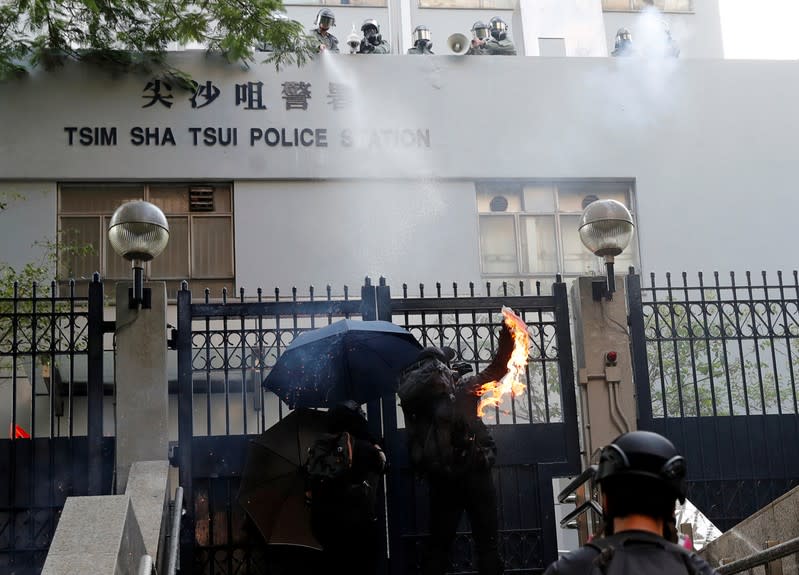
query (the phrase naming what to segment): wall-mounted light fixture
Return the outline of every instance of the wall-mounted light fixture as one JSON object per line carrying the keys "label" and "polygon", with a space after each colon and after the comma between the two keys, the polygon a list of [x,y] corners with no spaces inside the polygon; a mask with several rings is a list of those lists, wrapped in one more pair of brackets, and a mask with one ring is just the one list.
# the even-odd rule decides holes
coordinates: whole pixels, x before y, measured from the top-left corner
{"label": "wall-mounted light fixture", "polygon": [[607,199],[592,202],[584,209],[578,229],[581,241],[595,256],[604,257],[606,266],[606,279],[594,282],[593,287],[593,299],[600,302],[603,298],[610,300],[615,289],[614,260],[615,256],[620,255],[629,244],[633,234],[634,226],[630,211],[621,203],[615,200]]}
{"label": "wall-mounted light fixture", "polygon": [[114,213],[109,224],[108,235],[110,244],[116,253],[131,262],[134,275],[133,286],[129,298],[129,309],[150,309],[150,290],[143,289],[143,265],[157,256],[165,249],[169,238],[169,229],[166,217],[158,207],[146,201],[132,201],[121,205]]}

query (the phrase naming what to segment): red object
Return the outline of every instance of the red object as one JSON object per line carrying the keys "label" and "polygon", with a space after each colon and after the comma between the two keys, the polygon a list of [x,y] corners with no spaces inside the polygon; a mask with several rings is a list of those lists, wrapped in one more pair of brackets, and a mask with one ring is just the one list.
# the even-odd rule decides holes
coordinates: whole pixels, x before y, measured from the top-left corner
{"label": "red object", "polygon": [[20,425],[14,424],[14,430],[13,437],[17,439],[30,439],[30,434],[25,431]]}
{"label": "red object", "polygon": [[615,351],[608,351],[606,355],[606,360],[608,364],[612,365],[616,363],[617,361],[617,352]]}

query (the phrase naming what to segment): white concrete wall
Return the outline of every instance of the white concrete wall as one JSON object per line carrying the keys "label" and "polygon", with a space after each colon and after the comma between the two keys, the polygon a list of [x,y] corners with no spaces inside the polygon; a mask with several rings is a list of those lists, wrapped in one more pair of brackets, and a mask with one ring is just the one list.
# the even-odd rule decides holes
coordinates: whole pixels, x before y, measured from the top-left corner
{"label": "white concrete wall", "polygon": [[0,262],[8,265],[18,271],[28,263],[40,261],[47,251],[40,246],[35,246],[35,242],[56,241],[56,186],[54,182],[38,182],[34,181],[22,182],[8,182],[0,180],[0,201],[8,203],[6,209],[0,211],[0,254]]}
{"label": "white concrete wall", "polygon": [[[641,262],[644,271],[792,269],[796,265],[790,233],[795,223],[795,135],[799,130],[796,102],[799,91],[799,62],[684,60],[407,57],[389,56],[384,60],[340,56],[276,74],[270,65],[244,71],[234,67],[202,66],[203,56],[179,62],[201,78],[213,79],[227,91],[219,106],[193,111],[177,98],[174,110],[142,108],[141,94],[146,78],[129,77],[108,85],[106,77],[69,70],[0,86],[0,100],[13,96],[13,105],[0,110],[0,163],[5,182],[33,179],[230,179],[236,182],[235,206],[237,271],[244,286],[359,284],[365,274],[388,276],[390,282],[477,279],[474,200],[469,182],[486,178],[629,178],[635,181]],[[245,136],[251,126],[326,128],[328,147],[269,147],[241,142],[235,149],[190,144],[187,128],[196,125],[237,126]],[[67,146],[64,125],[118,125],[121,137],[114,147]],[[230,92],[234,83],[261,80],[268,91],[269,111],[244,111],[232,105]],[[318,89],[308,111],[280,110],[279,85],[288,79],[309,81]],[[175,146],[132,146],[126,135],[131,125],[172,126],[178,140]],[[359,88],[359,106],[346,113],[331,112],[324,95],[329,81],[346,80]],[[368,134],[393,129],[428,130],[430,146],[404,145],[393,141],[370,147]],[[54,226],[55,196],[49,192],[44,218],[28,212],[24,222]],[[6,238],[0,256],[5,260],[30,244],[33,234],[24,239]],[[362,147],[344,148],[339,137],[344,128],[368,135]],[[499,94],[474,97],[474,85],[504,86]],[[367,231],[374,237],[366,244],[358,239]],[[50,106],[56,93],[61,105]],[[435,250],[436,240],[447,250]]]}
{"label": "white concrete wall", "polygon": [[565,56],[575,56],[580,57],[597,56],[601,57],[607,55],[601,4],[600,0],[539,0],[535,2],[519,0],[516,15],[516,29],[521,28],[520,35],[523,39],[523,54],[529,56],[540,56],[539,39],[563,38],[565,44]]}

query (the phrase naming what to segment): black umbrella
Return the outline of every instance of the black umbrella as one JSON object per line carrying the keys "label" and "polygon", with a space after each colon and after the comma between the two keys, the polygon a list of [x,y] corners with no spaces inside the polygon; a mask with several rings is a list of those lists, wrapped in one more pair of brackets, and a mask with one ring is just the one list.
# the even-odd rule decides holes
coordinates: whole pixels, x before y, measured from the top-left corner
{"label": "black umbrella", "polygon": [[247,458],[239,492],[238,500],[260,531],[267,543],[276,544],[296,545],[322,549],[311,532],[309,507],[305,504],[305,478],[302,468],[307,456],[308,448],[327,431],[327,416],[325,412],[301,408],[294,411],[249,442]]}
{"label": "black umbrella", "polygon": [[387,321],[361,321],[344,319],[319,329],[300,334],[280,357],[264,382],[264,386],[292,406],[331,406],[340,401],[351,399],[361,404],[395,392],[399,372],[416,358],[421,348],[417,340],[405,329]]}

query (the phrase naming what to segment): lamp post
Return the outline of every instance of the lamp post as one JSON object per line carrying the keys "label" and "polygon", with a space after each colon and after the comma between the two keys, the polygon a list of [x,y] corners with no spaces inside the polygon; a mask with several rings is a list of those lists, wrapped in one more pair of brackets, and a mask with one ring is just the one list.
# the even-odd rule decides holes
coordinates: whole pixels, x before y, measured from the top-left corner
{"label": "lamp post", "polygon": [[615,290],[614,257],[620,255],[629,244],[633,234],[634,228],[631,213],[623,204],[615,200],[607,199],[592,202],[583,211],[578,230],[582,242],[591,252],[600,257],[604,257],[606,266],[606,277],[605,281],[593,284],[593,300],[600,301],[604,298],[610,301]]}
{"label": "lamp post", "polygon": [[109,242],[116,253],[131,262],[134,275],[132,292],[129,296],[129,309],[150,309],[149,290],[143,289],[143,264],[159,255],[166,247],[169,237],[169,229],[166,217],[158,207],[146,201],[131,201],[122,205],[114,212],[109,225],[108,234]]}

